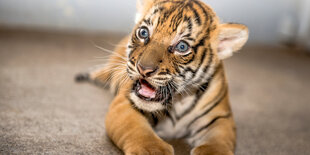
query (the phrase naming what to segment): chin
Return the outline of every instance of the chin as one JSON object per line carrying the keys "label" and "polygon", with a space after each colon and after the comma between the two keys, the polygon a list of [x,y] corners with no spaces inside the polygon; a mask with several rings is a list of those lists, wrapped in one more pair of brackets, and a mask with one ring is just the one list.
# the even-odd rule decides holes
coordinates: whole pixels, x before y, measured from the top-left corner
{"label": "chin", "polygon": [[145,101],[147,100],[142,99],[135,94],[136,93],[131,93],[130,96],[131,100],[135,103],[134,104],[136,107],[137,108],[141,110],[149,112],[153,112],[162,111],[166,109],[166,106],[162,103],[164,102],[149,101]]}
{"label": "chin", "polygon": [[[134,105],[137,109],[149,112],[156,112],[166,110],[168,110],[170,106],[170,102],[173,90],[167,90],[169,89],[165,86],[157,86],[153,85],[145,79],[138,79],[133,85],[132,90],[130,94],[130,98],[133,102]],[[166,92],[165,93],[165,94],[162,93]]]}

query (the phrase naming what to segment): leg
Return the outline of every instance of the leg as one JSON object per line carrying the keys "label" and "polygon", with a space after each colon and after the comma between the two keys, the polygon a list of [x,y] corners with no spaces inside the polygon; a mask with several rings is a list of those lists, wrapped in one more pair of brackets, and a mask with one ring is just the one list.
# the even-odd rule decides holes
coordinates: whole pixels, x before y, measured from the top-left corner
{"label": "leg", "polygon": [[133,108],[131,104],[125,96],[120,93],[114,100],[110,106],[108,113],[107,113],[105,122],[108,135],[112,140],[119,148],[123,150],[126,155],[173,155],[173,150],[172,146],[168,144],[158,137],[155,133],[145,117]]}
{"label": "leg", "polygon": [[213,118],[209,123],[195,131],[193,137],[189,138],[189,142],[190,140],[196,146],[192,149],[191,154],[194,155],[232,155],[234,154],[235,142],[236,137],[235,134],[235,129],[234,122],[231,115],[224,115],[222,116],[218,116]]}

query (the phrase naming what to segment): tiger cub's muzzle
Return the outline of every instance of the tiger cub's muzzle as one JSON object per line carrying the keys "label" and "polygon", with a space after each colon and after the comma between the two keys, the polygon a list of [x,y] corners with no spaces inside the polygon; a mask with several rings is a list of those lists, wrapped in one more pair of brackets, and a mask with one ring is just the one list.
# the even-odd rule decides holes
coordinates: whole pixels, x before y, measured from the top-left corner
{"label": "tiger cub's muzzle", "polygon": [[162,84],[167,82],[163,81],[161,79],[159,83],[157,79],[156,81],[156,75],[158,74],[159,68],[158,66],[160,62],[156,63],[154,61],[150,61],[144,62],[139,61],[136,66],[138,72],[140,76],[138,78],[135,82],[134,87],[133,85],[133,90],[138,97],[146,101],[160,102],[170,97],[171,95],[172,90],[169,89],[167,85]]}

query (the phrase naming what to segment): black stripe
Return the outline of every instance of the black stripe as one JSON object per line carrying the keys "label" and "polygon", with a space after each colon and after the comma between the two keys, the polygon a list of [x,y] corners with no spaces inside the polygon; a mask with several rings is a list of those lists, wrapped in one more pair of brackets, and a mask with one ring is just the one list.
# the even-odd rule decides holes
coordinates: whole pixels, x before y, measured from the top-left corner
{"label": "black stripe", "polygon": [[[192,55],[192,53],[187,53],[189,54],[183,55],[180,57],[184,60],[182,61],[187,61],[183,63],[179,63],[185,65],[186,65],[194,61],[195,57],[195,54]],[[190,60],[183,59],[189,56],[191,55],[193,56],[190,58]]]}
{"label": "black stripe", "polygon": [[[210,21],[209,22],[208,26],[206,23],[204,24],[203,25],[203,30],[205,27],[209,27],[207,29],[206,36],[210,37],[209,36],[210,32],[210,28],[214,20],[213,17],[214,19],[214,15],[212,16],[209,14],[201,4],[201,3],[195,0],[193,1],[196,5],[200,6],[199,7],[203,12],[205,16],[205,23],[206,22]],[[198,34],[196,37],[198,37],[199,33]],[[210,13],[212,13],[211,10]]]}
{"label": "black stripe", "polygon": [[150,39],[151,38],[147,38],[145,39],[144,40],[144,45],[147,45],[149,43]]}
{"label": "black stripe", "polygon": [[184,111],[181,115],[177,116],[176,117],[178,121],[180,119],[191,112],[194,108],[200,99],[201,97],[208,88],[210,82],[211,83],[212,81],[214,76],[219,72],[220,68],[220,66],[217,66],[216,69],[213,74],[209,77],[208,78],[206,82],[207,83],[202,84],[195,94],[195,99],[189,108]]}
{"label": "black stripe", "polygon": [[131,45],[129,46],[133,47],[130,51],[128,56],[131,57],[132,53],[135,51],[138,46],[137,43],[139,40],[137,37],[137,36],[135,31],[131,38],[131,44],[130,42]]}
{"label": "black stripe", "polygon": [[208,21],[209,17],[211,21],[210,20],[210,25],[213,21],[213,18],[211,18],[210,17],[210,16],[205,9],[201,4],[201,3],[195,0],[193,2],[201,8],[205,16],[206,20],[207,21]]}
{"label": "black stripe", "polygon": [[181,74],[181,72],[179,68],[179,67],[182,68],[182,66],[178,65],[177,64],[173,62],[173,64],[174,68],[178,75],[185,78],[185,75]]}
{"label": "black stripe", "polygon": [[155,126],[157,125],[159,120],[158,120],[157,116],[152,113],[151,115],[152,117],[152,122],[153,120],[152,125]]}
{"label": "black stripe", "polygon": [[[211,47],[208,48],[210,52],[209,52],[210,54],[208,55],[210,55],[207,63],[204,67],[203,70],[203,74],[197,76],[199,76],[199,78],[195,81],[191,83],[193,84],[200,83],[203,79],[203,75],[204,77],[207,72],[208,72],[213,61],[214,55],[213,55]],[[202,67],[202,63],[197,70],[197,71]],[[221,65],[221,64],[217,66],[218,67],[222,66]]]}
{"label": "black stripe", "polygon": [[160,9],[155,9],[152,14],[152,16],[156,14],[159,10]]}
{"label": "black stripe", "polygon": [[195,43],[195,39],[191,37],[184,37],[185,41],[186,40],[194,41]]}
{"label": "black stripe", "polygon": [[[180,10],[179,13],[184,11],[183,10],[183,8],[181,8],[182,10],[182,11],[179,9],[178,8],[178,7],[182,7],[183,6],[177,5],[173,5],[175,6],[172,6],[165,11],[167,12],[162,13],[163,15],[164,16],[160,17],[158,21],[159,21],[160,25],[164,25],[162,24],[167,21],[167,20],[174,11],[177,10]],[[163,1],[156,4],[160,5],[166,3],[182,4],[185,2],[183,1]],[[176,22],[171,22],[174,23],[178,23]],[[182,15],[181,16],[182,18]]]}
{"label": "black stripe", "polygon": [[187,33],[189,34],[183,35],[183,38],[187,38],[191,36],[191,33]]}
{"label": "black stripe", "polygon": [[[218,105],[220,104],[218,103],[222,103],[221,102],[226,96],[227,92],[227,88],[225,88],[224,93],[215,103],[216,104],[214,104],[208,109],[206,111],[199,115],[195,118],[187,125],[187,129],[196,121],[200,118],[206,115],[211,111]],[[218,98],[218,97],[219,96],[215,97]],[[225,87],[224,85],[223,87]]]}
{"label": "black stripe", "polygon": [[127,65],[127,66],[131,71],[135,71],[131,66]]}
{"label": "black stripe", "polygon": [[[193,53],[190,52],[184,55],[181,56],[184,58],[185,58],[191,55]],[[194,55],[192,58],[192,60],[194,56],[195,57]]]}
{"label": "black stripe", "polygon": [[192,68],[188,67],[184,69],[184,73],[189,72],[194,73],[195,72]]}
{"label": "black stripe", "polygon": [[132,56],[133,52],[135,49],[131,50],[130,49],[128,56],[130,58]]}
{"label": "black stripe", "polygon": [[[199,69],[200,69],[205,58],[207,53],[207,49],[204,49],[204,50],[200,59],[200,61],[198,65],[198,69],[197,67],[196,69],[193,73],[194,75],[194,77]],[[211,54],[210,56],[209,60],[211,58]],[[210,53],[211,53],[211,52],[210,51]]]}
{"label": "black stripe", "polygon": [[191,135],[192,138],[194,136],[203,130],[206,129],[213,124],[219,119],[226,119],[230,117],[232,115],[229,113],[226,115],[222,116],[218,116],[216,117],[211,121],[207,124],[198,129],[197,131],[192,134]]}
{"label": "black stripe", "polygon": [[175,17],[175,18],[170,22],[173,23],[173,32],[176,31],[179,25],[182,21],[183,17],[182,19],[183,15],[183,10],[184,12],[183,7],[182,9],[178,11],[178,13]]}
{"label": "black stripe", "polygon": [[140,41],[139,36],[138,38],[136,31],[138,30],[135,30],[134,33],[133,37],[131,39],[132,43],[134,44]]}
{"label": "black stripe", "polygon": [[169,73],[165,72],[162,72],[158,73],[158,75],[167,75]]}
{"label": "black stripe", "polygon": [[184,70],[185,70],[185,67],[180,65],[178,67]]}
{"label": "black stripe", "polygon": [[209,35],[205,35],[202,39],[199,40],[198,44],[195,45],[191,48],[193,49],[196,54],[198,49],[198,48],[202,46],[204,46],[205,42],[205,40],[209,38]]}
{"label": "black stripe", "polygon": [[163,1],[156,4],[161,5],[167,3],[178,3],[179,4],[185,2],[183,0],[181,1],[177,1],[165,0],[167,1]]}
{"label": "black stripe", "polygon": [[170,71],[167,67],[166,70],[167,74],[170,74]]}
{"label": "black stripe", "polygon": [[193,25],[190,17],[183,17],[185,18],[185,22],[186,20],[188,24],[187,26],[189,30],[190,35],[192,33],[192,29]]}
{"label": "black stripe", "polygon": [[[205,48],[203,52],[198,66],[199,66],[197,70],[196,68],[196,72],[199,70],[202,65],[203,62],[207,54],[208,50],[206,49]],[[210,53],[211,53],[211,52],[210,51]],[[210,56],[211,58],[211,55]],[[210,59],[210,58],[209,57],[209,59]]]}
{"label": "black stripe", "polygon": [[185,110],[181,115],[176,115],[176,119],[178,120],[185,116],[186,114],[190,113],[195,106],[196,106],[197,102],[200,98],[202,94],[201,91],[197,90],[195,94],[195,98],[190,107]]}
{"label": "black stripe", "polygon": [[130,45],[128,45],[128,48],[134,48],[134,46]]}
{"label": "black stripe", "polygon": [[163,81],[168,79],[170,78],[164,78],[156,77],[152,79],[157,80],[163,80]]}
{"label": "black stripe", "polygon": [[132,64],[134,67],[135,65],[135,61],[134,63],[135,59],[133,56],[129,61],[131,65]]}
{"label": "black stripe", "polygon": [[[211,64],[213,61],[213,56],[214,58],[213,51],[210,44],[209,43],[209,47],[208,48],[210,52],[209,51],[210,55],[207,65],[203,68],[203,71],[204,73],[208,71],[210,66],[211,66]],[[219,67],[222,65],[220,64],[218,67]]]}
{"label": "black stripe", "polygon": [[[133,75],[134,73],[133,72],[135,71],[129,70],[129,68],[126,69],[129,74]],[[130,75],[129,77],[132,79],[132,77]]]}
{"label": "black stripe", "polygon": [[201,25],[201,18],[199,14],[197,12],[193,7],[192,5],[187,5],[189,6],[191,11],[194,13],[195,17],[195,21],[196,21],[198,25]]}
{"label": "black stripe", "polygon": [[150,18],[142,20],[145,22],[143,23],[146,23],[147,25],[151,25],[151,21]]}

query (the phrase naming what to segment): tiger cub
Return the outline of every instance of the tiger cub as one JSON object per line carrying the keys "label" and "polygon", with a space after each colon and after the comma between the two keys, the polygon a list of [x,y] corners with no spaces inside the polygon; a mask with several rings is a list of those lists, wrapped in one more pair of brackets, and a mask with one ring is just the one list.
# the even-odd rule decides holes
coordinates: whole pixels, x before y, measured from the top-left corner
{"label": "tiger cub", "polygon": [[174,154],[174,148],[162,139],[171,139],[180,138],[185,139],[192,146],[191,155],[227,155],[234,154],[236,138],[234,121],[229,102],[228,90],[222,60],[230,56],[244,45],[248,38],[248,30],[246,26],[238,24],[221,24],[213,10],[206,4],[198,0],[137,0],[137,6],[136,25],[131,34],[120,42],[119,46],[110,57],[108,63],[103,67],[85,74],[77,75],[77,80],[84,80],[102,82],[109,82],[111,90],[115,92],[115,97],[110,106],[105,119],[106,132],[115,144],[127,155],[141,155],[148,154],[169,155]]}

